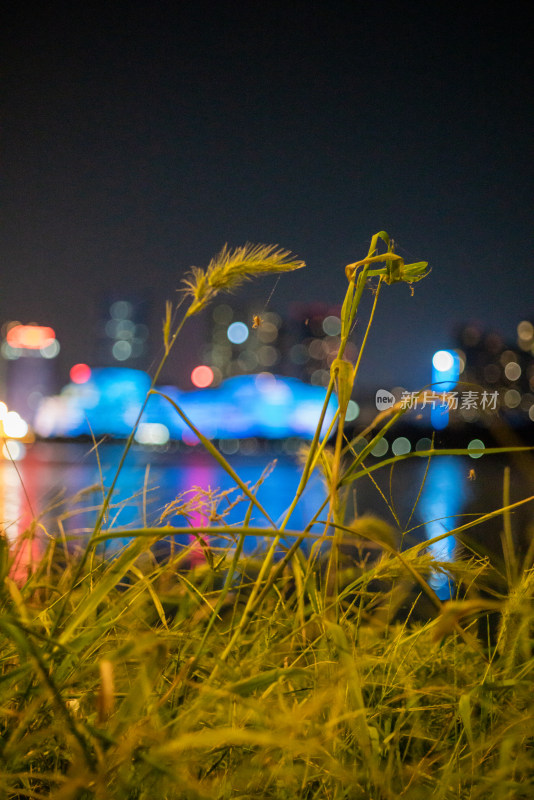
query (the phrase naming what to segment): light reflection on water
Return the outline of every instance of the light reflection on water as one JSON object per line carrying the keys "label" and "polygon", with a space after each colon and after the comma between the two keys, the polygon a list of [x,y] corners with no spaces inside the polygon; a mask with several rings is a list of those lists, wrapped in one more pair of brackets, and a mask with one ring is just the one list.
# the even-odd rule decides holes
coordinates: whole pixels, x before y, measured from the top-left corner
{"label": "light reflection on water", "polygon": [[[29,449],[25,459],[16,463],[0,462],[0,519],[12,543],[30,523],[34,515],[55,504],[54,508],[41,519],[49,536],[59,536],[62,528],[66,536],[84,540],[92,528],[102,496],[101,476],[96,456],[87,444],[38,443]],[[148,525],[157,524],[164,507],[186,491],[185,499],[191,498],[191,489],[197,487],[205,492],[233,489],[233,481],[210,456],[202,452],[162,453],[136,448],[129,456],[120,478],[107,527],[120,528],[141,524],[145,518]],[[456,517],[465,507],[471,488],[466,480],[468,459],[444,456],[432,460],[416,511],[417,520],[423,524],[426,538],[438,536],[458,524]],[[275,455],[261,454],[228,457],[232,465],[245,483],[254,486],[269,463],[277,458],[274,469],[257,491],[258,499],[275,521],[279,522],[292,500],[298,484],[299,474],[295,458],[283,453]],[[325,489],[319,477],[314,477],[292,516],[289,528],[301,531],[325,499]],[[401,514],[406,520],[414,499],[410,493],[414,486],[419,487],[426,464],[418,460],[399,466],[400,482],[397,489]],[[104,485],[109,486],[123,449],[121,444],[106,444],[99,449]],[[363,509],[358,501],[359,511],[370,511],[386,517],[387,512],[377,492],[374,498],[362,485]],[[454,553],[455,540],[451,536],[432,546],[434,555],[441,560],[449,560]],[[236,525],[243,520],[248,504],[240,503],[228,511],[225,522]],[[446,576],[435,575],[431,584],[443,600],[450,595]],[[208,522],[208,508],[200,508],[190,514],[190,525],[200,526]],[[33,542],[31,552],[23,552],[20,557],[21,569],[38,556],[39,543]],[[164,523],[183,527],[187,523],[183,516],[170,514]],[[250,522],[253,526],[266,527],[268,523],[255,508]],[[221,500],[219,510],[223,511],[240,493],[234,492]],[[245,551],[251,553],[263,543],[250,536]],[[124,545],[127,539],[114,540],[111,549]]]}
{"label": "light reflection on water", "polygon": [[[457,517],[463,510],[469,498],[469,492],[465,481],[466,473],[465,459],[452,456],[443,456],[432,459],[417,509],[417,515],[420,522],[424,523],[426,538],[431,539],[451,530],[459,524]],[[456,542],[454,537],[450,536],[432,544],[429,549],[438,561],[450,561],[454,555]],[[430,578],[430,584],[442,600],[450,598],[449,582],[445,574],[437,573]]]}
{"label": "light reflection on water", "polygon": [[[103,496],[102,481],[106,488],[110,485],[123,450],[123,444],[107,444],[98,449],[103,470],[101,475],[96,457],[89,446],[79,444],[39,443],[31,448],[23,461],[16,463],[0,462],[0,519],[10,541],[14,542],[30,523],[34,514],[43,513],[43,525],[50,536],[58,536],[61,528],[68,537],[83,538],[90,534]],[[206,453],[194,451],[183,453],[159,453],[136,447],[129,455],[118,482],[109,516],[107,527],[120,528],[142,524],[145,519],[148,525],[157,525],[165,507],[185,492],[185,501],[190,500],[195,487],[207,493],[235,489],[220,501],[218,511],[225,514],[224,523],[235,524],[242,522],[249,502],[233,503],[241,494],[228,474]],[[279,522],[293,499],[300,478],[295,458],[283,453],[274,455],[263,453],[246,456],[227,457],[242,480],[252,488],[260,478],[265,468],[276,459],[272,472],[258,489],[257,498],[274,521]],[[302,530],[325,498],[325,489],[319,477],[314,477],[291,518],[288,529]],[[206,496],[206,508],[193,509],[189,518],[192,527],[208,523],[210,498]],[[255,507],[250,522],[251,527],[266,527],[270,524]],[[183,515],[171,514],[165,518],[165,524],[184,527],[187,523]],[[260,543],[253,537],[247,537],[246,552],[253,552]],[[126,542],[118,538],[110,547],[116,548]]]}

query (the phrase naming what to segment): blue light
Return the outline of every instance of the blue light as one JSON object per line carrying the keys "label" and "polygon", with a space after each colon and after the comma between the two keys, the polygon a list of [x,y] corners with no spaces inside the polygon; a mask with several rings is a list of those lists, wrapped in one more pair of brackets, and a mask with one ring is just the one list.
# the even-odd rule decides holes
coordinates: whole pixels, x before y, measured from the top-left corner
{"label": "blue light", "polygon": [[227,337],[231,343],[236,344],[240,344],[246,341],[249,335],[249,330],[247,326],[242,322],[234,322],[229,325],[227,332]]}
{"label": "blue light", "polygon": [[447,403],[437,405],[431,408],[431,413],[430,411],[432,425],[435,430],[441,430],[447,427],[449,419],[449,413]]}
{"label": "blue light", "polygon": [[456,352],[448,350],[440,350],[435,353],[432,360],[432,389],[437,392],[451,391],[456,385],[459,379],[460,373],[460,359]]}
{"label": "blue light", "polygon": [[[435,353],[432,359],[432,390],[437,393],[449,392],[453,390],[457,383],[460,375],[460,360],[458,355],[455,351],[447,350],[440,350]],[[431,408],[431,422],[435,430],[442,430],[447,426],[449,419],[449,411],[447,403],[443,403]]]}
{"label": "blue light", "polygon": [[[466,492],[463,462],[453,457],[444,457],[432,460],[424,482],[424,486],[417,509],[417,516],[424,525],[425,533],[428,539],[432,539],[450,531],[456,526],[455,516],[460,512],[464,504]],[[442,562],[453,560],[456,542],[453,535],[431,544],[430,549],[434,558]],[[451,599],[449,575],[435,571],[430,580],[430,584],[441,600]]]}
{"label": "blue light", "polygon": [[[274,439],[292,437],[311,439],[318,423],[326,392],[325,388],[305,384],[299,380],[267,374],[231,377],[215,388],[183,392],[172,386],[159,387],[208,438],[235,439],[254,437]],[[145,372],[122,368],[100,368],[93,370],[91,379],[83,385],[69,384],[58,397],[45,398],[39,406],[35,426],[40,435],[47,437],[108,434],[123,437],[129,435],[150,384],[150,378]],[[147,431],[160,433],[165,428],[170,438],[180,441],[189,429],[171,404],[159,395],[151,395],[141,421],[141,437]],[[324,435],[335,414],[337,403],[333,396],[328,405],[322,431]]]}

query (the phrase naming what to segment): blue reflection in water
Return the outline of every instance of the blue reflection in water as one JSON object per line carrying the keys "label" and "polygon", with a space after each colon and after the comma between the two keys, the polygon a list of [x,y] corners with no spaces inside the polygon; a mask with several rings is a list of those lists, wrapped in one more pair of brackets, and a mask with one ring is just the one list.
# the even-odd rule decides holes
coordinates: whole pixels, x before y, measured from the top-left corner
{"label": "blue reflection in water", "polygon": [[[464,508],[467,496],[465,485],[466,468],[464,459],[453,456],[444,456],[432,459],[417,510],[418,519],[424,523],[426,538],[431,539],[452,530],[458,523],[456,517]],[[434,557],[440,561],[449,561],[453,558],[456,543],[454,536],[449,536],[429,546]],[[450,598],[450,582],[446,575],[436,572],[430,580],[430,584],[442,601]]]}
{"label": "blue reflection in water", "polygon": [[[83,444],[36,443],[18,465],[19,475],[12,464],[3,463],[0,470],[0,517],[12,543],[29,522],[31,515],[26,507],[28,497],[35,512],[43,511],[62,489],[65,499],[63,507],[57,506],[42,519],[49,535],[60,535],[58,520],[63,512],[62,528],[73,544],[85,542],[93,527],[102,500],[101,477],[95,454]],[[141,525],[145,518],[148,525],[158,524],[164,507],[185,493],[184,501],[192,498],[195,487],[207,494],[214,490],[225,491],[236,487],[232,479],[208,454],[194,450],[174,454],[134,448],[129,455],[119,480],[105,527],[110,530]],[[468,495],[474,490],[467,480],[469,462],[462,458],[446,456],[432,459],[416,513],[429,539],[453,529],[457,523],[455,515],[462,514]],[[299,482],[300,470],[294,458],[284,453],[274,456],[263,452],[252,455],[228,457],[233,467],[244,482],[253,487],[260,478],[267,465],[276,458],[275,468],[258,489],[257,498],[278,525],[292,500]],[[307,525],[326,497],[325,489],[319,477],[314,477],[297,506],[287,527],[300,532]],[[109,442],[99,448],[105,488],[110,485],[122,453],[123,445]],[[249,501],[228,508],[240,493],[238,489],[219,502],[219,512],[227,511],[223,521],[236,526],[243,521]],[[437,559],[447,561],[453,557],[455,544],[454,537],[448,537],[430,546]],[[447,576],[434,575],[431,584],[442,600],[450,597]],[[208,504],[191,512],[190,521],[192,528],[203,526],[209,519]],[[264,547],[268,539],[247,536],[245,552],[249,554]],[[254,508],[250,522],[251,526],[268,528],[270,523]],[[163,523],[186,528],[186,517],[175,513],[165,519]],[[106,552],[115,552],[130,540],[126,538],[108,541]],[[401,497],[413,484],[413,473],[406,472],[401,484]],[[187,545],[192,540],[186,536],[180,542]],[[212,546],[227,543],[211,539]],[[75,502],[71,499],[78,492],[82,493]],[[384,513],[381,504],[376,513]],[[291,544],[293,539],[287,538],[284,543]],[[314,532],[322,532],[320,524]]]}
{"label": "blue reflection in water", "polygon": [[[249,504],[248,500],[233,505],[241,493],[230,476],[206,453],[195,451],[176,453],[157,452],[135,447],[129,454],[120,476],[104,528],[110,530],[142,526],[145,519],[148,526],[166,524],[178,527],[202,527],[210,522],[212,493],[233,490],[219,501],[217,510],[223,517],[210,523],[237,525],[243,522]],[[102,474],[91,447],[79,444],[35,443],[27,458],[18,465],[22,481],[36,511],[41,512],[56,499],[54,509],[44,515],[43,521],[49,535],[58,536],[61,528],[69,540],[69,549],[87,541],[95,522],[103,498],[102,479],[105,488],[110,486],[123,451],[123,444],[110,443],[99,446]],[[268,465],[276,459],[275,467],[256,492],[258,499],[274,521],[279,523],[293,499],[300,477],[300,469],[292,456],[282,453],[276,456],[263,452],[258,454],[232,456],[228,458],[240,478],[252,489]],[[1,487],[6,497],[3,510],[4,524],[9,516],[12,542],[22,531],[22,509],[26,503],[24,491],[12,464],[3,464],[8,479],[0,479]],[[325,498],[325,490],[319,478],[314,477],[293,514],[287,528],[299,531],[303,529]],[[199,493],[203,495],[204,503],[188,510],[188,517],[175,511],[161,520],[162,511],[180,496],[186,503]],[[247,537],[244,551],[248,554],[266,545],[264,537]],[[254,507],[249,526],[269,528],[271,523]],[[111,554],[127,544],[130,538],[109,540],[104,550]],[[181,544],[188,544],[196,539],[193,535],[180,538]],[[226,546],[227,541],[211,538],[210,544]],[[64,503],[57,505],[58,492],[64,495]]]}

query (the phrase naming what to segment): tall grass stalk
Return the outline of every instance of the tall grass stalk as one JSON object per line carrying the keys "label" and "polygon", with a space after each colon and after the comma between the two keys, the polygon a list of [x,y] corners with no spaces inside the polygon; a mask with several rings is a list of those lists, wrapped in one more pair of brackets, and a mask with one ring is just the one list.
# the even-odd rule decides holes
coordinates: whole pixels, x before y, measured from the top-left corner
{"label": "tall grass stalk", "polygon": [[[163,330],[163,354],[111,484],[98,507],[95,526],[84,549],[77,555],[59,516],[49,532],[47,550],[21,583],[10,576],[16,555],[0,535],[0,797],[68,800],[246,798],[381,800],[530,798],[534,777],[534,609],[534,544],[521,553],[516,547],[515,512],[534,498],[511,502],[511,474],[503,474],[502,506],[459,522],[454,529],[427,541],[411,543],[410,532],[373,517],[349,516],[347,495],[360,481],[407,459],[465,455],[465,449],[429,449],[368,464],[368,454],[406,411],[399,403],[378,415],[366,430],[349,437],[344,421],[380,294],[394,283],[419,281],[429,273],[425,262],[405,265],[384,231],[374,235],[366,257],[347,266],[340,341],[315,436],[305,452],[298,490],[278,527],[257,497],[268,471],[251,488],[171,398],[167,400],[237,487],[232,507],[242,508],[241,524],[229,524],[222,503],[229,495],[211,489],[204,498],[185,493],[163,510],[157,524],[147,524],[147,481],[142,488],[143,525],[119,529],[114,522],[116,487],[142,413],[184,324],[217,296],[255,275],[298,268],[303,264],[278,248],[251,245],[231,251],[227,247],[203,270],[192,268],[179,304],[167,306]],[[501,519],[503,563],[463,551],[451,563],[437,560],[429,546]],[[323,473],[326,497],[301,530],[290,528],[292,514],[317,469]],[[374,304],[355,363],[344,357],[366,285],[375,287]],[[435,573],[447,575],[455,591],[450,601],[439,600],[430,582]],[[188,514],[202,502],[210,502],[213,512],[202,526],[191,527]],[[327,404],[335,391],[339,407],[335,422],[324,432]],[[244,557],[246,537],[263,537],[264,552]],[[115,557],[106,559],[101,547],[120,541]],[[485,457],[510,451],[509,447],[484,449]],[[195,566],[191,555],[200,546],[205,560]],[[184,518],[182,526],[166,524],[172,515]],[[259,527],[252,515],[259,513],[266,527]]]}

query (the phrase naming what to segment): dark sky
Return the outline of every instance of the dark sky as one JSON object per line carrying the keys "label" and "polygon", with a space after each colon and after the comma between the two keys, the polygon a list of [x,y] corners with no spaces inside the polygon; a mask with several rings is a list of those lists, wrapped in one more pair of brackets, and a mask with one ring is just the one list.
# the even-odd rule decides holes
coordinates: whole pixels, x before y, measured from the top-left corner
{"label": "dark sky", "polygon": [[[91,358],[95,304],[104,292],[128,288],[151,293],[156,338],[165,299],[173,297],[188,266],[203,266],[224,243],[265,242],[287,247],[307,262],[308,268],[281,279],[269,306],[282,309],[290,299],[340,301],[345,290],[344,265],[364,256],[372,233],[384,228],[395,238],[406,261],[428,259],[434,272],[411,293],[406,286],[385,287],[369,350],[369,378],[386,387],[429,380],[429,359],[434,349],[452,344],[454,324],[473,318],[513,339],[518,320],[534,316],[534,275],[532,253],[532,47],[530,32],[534,9],[531,3],[465,3],[310,2],[122,3],[65,5],[64,14],[51,4],[6,15],[2,52],[0,323],[13,319],[53,325],[62,346],[62,367]],[[272,279],[254,286],[256,296],[270,295]]]}

